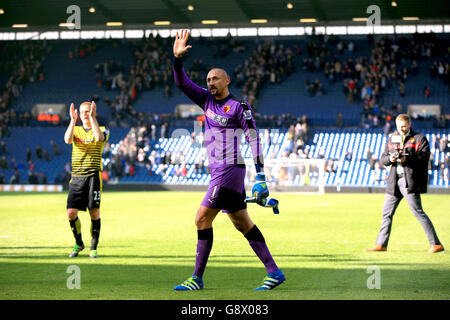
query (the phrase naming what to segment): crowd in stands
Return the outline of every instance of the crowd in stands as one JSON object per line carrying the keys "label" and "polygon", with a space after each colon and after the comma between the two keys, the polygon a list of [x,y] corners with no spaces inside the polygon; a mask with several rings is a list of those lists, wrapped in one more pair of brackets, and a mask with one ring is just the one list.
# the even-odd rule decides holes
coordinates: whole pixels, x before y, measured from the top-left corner
{"label": "crowd in stands", "polygon": [[[444,52],[432,35],[415,36],[411,39],[385,37],[376,41],[369,35],[368,42],[371,47],[370,56],[360,56],[356,54],[359,50],[352,41],[345,41],[335,36],[316,36],[311,38],[306,47],[307,56],[298,64],[303,71],[313,75],[303,84],[307,93],[317,97],[327,94],[326,85],[340,83],[349,103],[360,103],[362,107],[361,124],[363,128],[383,128],[385,135],[395,129],[394,120],[397,114],[405,111],[401,103],[384,101],[382,93],[393,88],[405,97],[407,80],[418,74],[418,66],[421,61],[430,61],[430,77],[442,80],[444,84],[449,84],[449,47]],[[172,38],[149,37],[130,42],[135,63],[128,69],[119,61],[112,59],[98,63],[95,67],[98,86],[117,93],[113,99],[105,97],[104,102],[111,109],[112,119],[109,126],[135,126],[121,143],[114,155],[108,142],[105,148],[106,155],[111,154],[111,160],[106,167],[106,180],[134,175],[137,168],[145,168],[150,175],[156,174],[155,168],[162,164],[162,172],[170,165],[176,165],[176,175],[186,175],[186,166],[183,153],[171,154],[152,149],[159,137],[169,137],[170,129],[176,126],[179,119],[173,114],[138,113],[133,106],[143,90],[161,89],[167,98],[171,96],[174,88],[171,51]],[[8,136],[8,127],[28,125],[33,117],[27,112],[18,114],[12,107],[14,100],[19,96],[27,83],[45,80],[42,64],[50,48],[46,41],[20,41],[16,42],[5,42],[0,45],[1,57],[0,72],[10,75],[0,91],[0,140]],[[255,50],[230,75],[233,81],[242,91],[244,98],[257,110],[257,99],[264,86],[281,83],[296,71],[297,58],[302,52],[298,46],[289,47],[271,40],[258,42]],[[306,146],[308,139],[309,119],[292,114],[270,115],[253,112],[258,128],[287,130],[288,148],[282,152],[285,158],[310,158]],[[7,150],[0,146],[0,170],[12,169],[18,172],[28,169],[30,182],[45,181],[44,177],[34,168],[33,158],[49,161],[51,153],[37,146],[34,154],[28,149],[26,162],[7,158]],[[225,58],[232,52],[245,52],[245,43],[230,36],[225,39],[209,38],[199,38],[199,41],[211,47],[214,58]],[[186,72],[194,82],[202,85],[211,66],[197,58]],[[81,59],[97,51],[101,42],[97,40],[81,43],[68,53],[68,57]],[[448,128],[450,123],[450,115],[444,114],[435,123],[435,127]],[[337,168],[339,159],[327,159],[325,170],[331,172]],[[58,177],[58,181],[66,181],[70,176],[70,163]],[[203,173],[207,171],[207,163],[200,161],[195,164],[196,172]],[[433,96],[433,88],[425,83],[423,93],[427,97]],[[344,115],[339,114],[336,120],[336,127],[345,127]],[[445,162],[439,163],[440,172],[448,171],[448,149]],[[372,170],[383,170],[378,161],[373,161],[368,157]],[[202,144],[202,136],[192,136],[193,142]],[[106,40],[109,45],[119,46],[120,40]],[[262,130],[265,141],[271,141],[267,130]],[[438,143],[433,142],[434,148],[438,151],[441,139],[437,136]],[[324,74],[325,82],[312,73]],[[349,58],[343,59],[342,54],[350,54]],[[14,174],[15,181],[21,177]]]}
{"label": "crowd in stands", "polygon": [[450,84],[450,64],[448,59],[450,58],[450,47],[449,50],[448,54],[447,52],[447,57],[445,57],[447,61],[438,60],[434,60],[431,65],[430,68],[430,75],[432,79],[437,78],[442,80],[445,85],[446,85]]}
{"label": "crowd in stands", "polygon": [[[159,137],[168,138],[168,132],[165,123],[160,126],[160,132],[158,133],[154,124],[141,126],[132,128],[125,138],[120,141],[116,150],[112,151],[108,142],[105,147],[104,156],[112,159],[105,167],[106,174],[104,176],[104,180],[120,180],[123,176],[133,177],[137,169],[143,168],[149,176],[160,175],[164,174],[169,165],[175,165],[175,175],[182,176],[186,176],[187,172],[186,164],[184,156],[182,152],[174,153],[157,150],[154,147]],[[203,172],[206,168],[202,159],[202,163],[196,163],[197,173]],[[159,164],[158,174],[156,173]]]}
{"label": "crowd in stands", "polygon": [[46,40],[41,41],[4,41],[0,46],[1,63],[0,64],[0,74],[7,75],[6,83],[0,83],[0,138],[6,136],[8,132],[8,127],[15,126],[28,125],[32,117],[30,112],[18,113],[12,108],[14,102],[21,94],[24,87],[29,83],[38,82],[42,82],[45,78],[42,65],[48,52],[52,49]]}
{"label": "crowd in stands", "polygon": [[285,47],[283,43],[277,43],[273,41],[260,41],[250,57],[236,67],[233,72],[234,81],[237,87],[242,88],[242,92],[244,99],[248,101],[250,105],[257,109],[257,98],[262,88],[267,84],[277,84],[283,82],[285,78],[293,74],[296,69],[296,55],[302,53],[296,48]]}
{"label": "crowd in stands", "polygon": [[46,40],[41,41],[24,41],[4,42],[1,47],[2,62],[0,65],[0,72],[10,76],[3,88],[0,100],[0,111],[3,112],[7,110],[15,99],[20,96],[23,89],[26,84],[44,80],[44,75],[42,65],[47,53],[51,50]]}
{"label": "crowd in stands", "polygon": [[80,42],[75,45],[73,49],[68,51],[67,57],[70,59],[78,58],[81,59],[96,52],[102,44],[105,45],[109,45],[115,47],[119,44],[119,40],[115,39],[107,39],[101,41],[97,39],[92,39],[90,40],[85,40]]}
{"label": "crowd in stands", "polygon": [[[149,36],[133,43],[133,54],[136,62],[127,72],[120,63],[113,60],[101,62],[96,65],[97,81],[97,86],[103,86],[108,90],[113,90],[119,93],[112,102],[109,98],[105,98],[105,104],[110,107],[113,125],[131,124],[133,120],[139,118],[137,113],[133,106],[134,102],[143,90],[162,89],[167,98],[172,95],[174,86],[172,64],[173,57],[170,52],[164,49],[171,46],[171,39],[158,37]],[[265,42],[261,41],[256,51],[233,71],[232,79],[238,87],[242,88],[243,99],[247,100],[256,109],[256,99],[262,87],[268,83],[274,84],[282,82],[284,78],[292,74],[295,70],[295,54],[299,53],[298,48],[285,48],[283,44],[277,44],[272,41]],[[223,40],[200,38],[200,42],[211,46],[216,57],[225,58],[231,51],[242,52],[245,48],[244,43],[229,36]],[[213,67],[205,64],[200,58],[192,62],[191,66],[186,72],[191,80],[199,84],[205,83],[207,72]]]}
{"label": "crowd in stands", "polygon": [[319,97],[324,95],[325,94],[325,90],[323,85],[321,81],[319,79],[315,79],[312,83],[310,80],[306,80],[305,83],[305,89],[309,94],[312,98],[312,96],[317,96]]}
{"label": "crowd in stands", "polygon": [[[307,51],[308,57],[303,58],[302,69],[306,73],[322,72],[324,77],[332,85],[338,81],[342,81],[342,89],[349,103],[359,103],[363,104],[362,127],[382,127],[396,113],[402,111],[396,107],[402,107],[395,103],[395,107],[388,107],[392,102],[383,100],[383,93],[388,90],[396,90],[402,98],[406,96],[406,84],[408,79],[417,75],[419,71],[418,65],[422,60],[431,62],[430,73],[432,78],[441,78],[445,84],[449,84],[449,65],[448,61],[450,50],[445,44],[441,46],[432,33],[430,34],[414,34],[412,38],[398,37],[384,37],[375,41],[372,35],[367,36],[368,45],[372,47],[369,56],[356,55],[358,49],[351,40],[345,41],[336,36],[327,36],[321,35],[313,36],[307,45]],[[320,96],[327,93],[320,80],[309,81],[305,82],[305,90],[312,96]],[[430,97],[433,89],[425,83],[423,91],[424,97]],[[445,115],[443,119],[435,119],[439,122],[445,120]],[[347,58],[343,58],[343,54],[347,54]]]}
{"label": "crowd in stands", "polygon": [[[61,155],[58,145],[55,141],[51,140],[49,143],[49,147],[50,151],[38,144],[33,152],[30,148],[26,148],[26,154],[25,159],[17,159],[12,155],[10,153],[7,147],[5,140],[1,140],[0,145],[0,184],[6,184],[4,183],[15,184],[25,183],[32,184],[48,184],[48,179],[45,173],[40,168],[36,167],[36,163],[38,160],[50,162],[52,158]],[[4,172],[10,170],[14,172],[8,181],[5,181],[5,176]],[[27,172],[27,181],[21,181],[21,172]],[[70,180],[70,169],[66,177]]]}
{"label": "crowd in stands", "polygon": [[[131,66],[129,70],[125,70],[120,61],[116,61],[112,59],[96,64],[97,86],[101,87],[104,86],[106,90],[117,91],[118,93],[112,101],[109,97],[105,97],[104,103],[110,108],[112,117],[110,125],[119,126],[123,126],[136,125],[135,121],[141,118],[142,114],[138,114],[133,105],[141,92],[145,90],[162,89],[166,98],[172,97],[174,84],[172,66],[173,60],[173,56],[164,48],[171,47],[170,39],[150,36],[131,43],[135,64]],[[195,82],[200,83],[204,81],[209,67],[204,65],[202,60],[194,60],[190,69],[186,71],[189,77]]]}
{"label": "crowd in stands", "polygon": [[212,48],[213,52],[213,58],[225,58],[232,52],[239,53],[245,51],[246,47],[245,48],[245,43],[238,38],[232,37],[230,33],[224,38],[214,38],[200,37],[199,40],[200,44],[204,44]]}

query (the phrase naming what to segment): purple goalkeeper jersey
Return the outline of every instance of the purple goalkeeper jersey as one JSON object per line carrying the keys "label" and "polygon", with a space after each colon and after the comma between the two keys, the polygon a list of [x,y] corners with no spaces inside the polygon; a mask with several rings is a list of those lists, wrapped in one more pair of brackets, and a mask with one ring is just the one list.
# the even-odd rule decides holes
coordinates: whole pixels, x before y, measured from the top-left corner
{"label": "purple goalkeeper jersey", "polygon": [[[240,143],[242,134],[245,134],[246,139],[251,148],[254,161],[258,172],[263,165],[263,152],[251,108],[247,103],[239,100],[231,95],[221,100],[216,100],[208,90],[197,85],[189,79],[184,71],[181,59],[175,58],[174,63],[174,75],[176,84],[190,99],[204,110],[205,114],[205,132],[204,137],[211,174],[212,182],[217,178],[224,180],[235,180],[226,178],[227,173],[234,167],[242,169],[237,171],[243,172],[243,176],[239,186],[235,185],[235,190],[242,189],[245,172],[242,168],[246,167],[240,151]],[[224,177],[220,178],[221,175],[225,175]]]}

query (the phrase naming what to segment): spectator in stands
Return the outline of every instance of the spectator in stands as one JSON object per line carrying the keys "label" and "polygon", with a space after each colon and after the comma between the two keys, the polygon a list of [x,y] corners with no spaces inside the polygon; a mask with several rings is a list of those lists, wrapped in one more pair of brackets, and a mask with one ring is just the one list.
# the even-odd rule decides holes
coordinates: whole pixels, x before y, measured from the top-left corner
{"label": "spectator in stands", "polygon": [[[149,157],[148,159],[147,156],[143,148],[139,148],[139,149],[136,160],[137,160],[137,165],[140,167],[144,167],[147,162],[151,162]],[[154,154],[152,158],[152,159],[154,163]]]}
{"label": "spectator in stands", "polygon": [[2,156],[0,160],[0,168],[4,170],[8,169],[8,162],[6,156]]}
{"label": "spectator in stands", "polygon": [[336,120],[336,127],[341,128],[345,127],[344,126],[344,121],[342,113],[338,113]]}
{"label": "spectator in stands", "polygon": [[376,161],[374,164],[374,168],[373,175],[374,182],[375,182],[379,183],[383,181],[383,173],[382,171],[380,162]]}
{"label": "spectator in stands", "polygon": [[4,173],[2,172],[0,172],[0,185],[3,184],[5,184],[5,180]]}
{"label": "spectator in stands", "polygon": [[444,157],[444,162],[445,166],[450,168],[450,152],[448,152]]}
{"label": "spectator in stands", "polygon": [[31,149],[27,147],[26,150],[26,162],[30,162],[32,159],[32,154]]}
{"label": "spectator in stands", "polygon": [[0,143],[0,155],[8,155],[9,153],[7,149],[6,143],[3,139]]}
{"label": "spectator in stands", "polygon": [[388,135],[391,131],[391,125],[389,121],[386,121],[385,125],[383,127],[383,132],[385,136],[389,136]]}
{"label": "spectator in stands", "polygon": [[181,168],[181,175],[182,177],[186,177],[187,175],[187,171],[186,164],[184,163],[182,163]]}
{"label": "spectator in stands", "polygon": [[123,176],[124,172],[124,167],[121,160],[120,161],[119,156],[114,156],[111,161],[113,177],[117,177],[119,179]]}
{"label": "spectator in stands", "polygon": [[168,130],[168,125],[167,123],[163,123],[161,126],[160,133],[160,137],[163,138],[167,138],[169,133]]}
{"label": "spectator in stands", "polygon": [[434,170],[436,168],[435,163],[435,157],[434,155],[436,150],[433,148],[431,148],[430,151],[430,157],[428,163],[428,170]]}
{"label": "spectator in stands", "polygon": [[332,159],[327,159],[325,162],[325,172],[331,173],[335,173],[337,170],[337,166],[336,162]]}
{"label": "spectator in stands", "polygon": [[170,98],[172,95],[172,93],[171,86],[167,84],[165,87],[164,92],[165,92],[165,96],[166,98]]}
{"label": "spectator in stands", "polygon": [[70,174],[64,171],[62,171],[56,175],[54,183],[57,184],[64,184],[69,182],[70,180]]}
{"label": "spectator in stands", "polygon": [[136,176],[135,175],[135,167],[133,162],[131,162],[129,166],[129,168],[128,175],[132,177]]}
{"label": "spectator in stands", "polygon": [[344,157],[345,160],[351,162],[353,158],[353,150],[351,149],[347,151]]}
{"label": "spectator in stands", "polygon": [[449,167],[444,164],[445,163],[440,163],[439,168],[439,178],[444,181],[445,184],[448,185],[449,179]]}
{"label": "spectator in stands", "polygon": [[325,91],[322,83],[317,79],[314,81],[315,91],[315,95],[317,96],[321,96],[325,94]]}
{"label": "spectator in stands", "polygon": [[5,123],[2,123],[2,117],[0,113],[0,139],[2,139],[10,135],[9,134],[8,128]]}
{"label": "spectator in stands", "polygon": [[42,157],[45,161],[50,162],[51,158],[50,160],[50,154],[46,149],[42,149]]}
{"label": "spectator in stands", "polygon": [[401,80],[399,80],[398,84],[398,88],[400,95],[402,98],[405,97],[405,83]]}
{"label": "spectator in stands", "polygon": [[373,170],[375,169],[375,164],[377,161],[376,157],[373,154],[372,150],[369,148],[368,147],[366,156],[370,169]]}
{"label": "spectator in stands", "polygon": [[34,185],[39,184],[39,180],[38,177],[35,172],[31,171],[29,171],[28,174],[28,184],[32,184]]}
{"label": "spectator in stands", "polygon": [[59,148],[57,144],[52,140],[51,139],[50,143],[53,149],[53,156],[57,156],[61,154],[61,151],[60,153]]}
{"label": "spectator in stands", "polygon": [[40,172],[39,177],[39,183],[42,184],[48,184],[48,179],[45,173],[44,172]]}
{"label": "spectator in stands", "polygon": [[425,86],[424,90],[425,98],[429,98],[431,94],[431,91],[429,86]]}
{"label": "spectator in stands", "polygon": [[[33,171],[35,166],[34,165],[34,164],[31,160],[27,162],[28,166],[28,170],[31,171]],[[20,163],[18,167],[19,169],[23,169],[24,168],[23,167]],[[20,168],[21,166],[22,168]]]}
{"label": "spectator in stands", "polygon": [[439,136],[439,150],[441,153],[445,153],[449,151],[450,151],[450,147],[448,141],[447,135],[445,134],[444,134],[441,139]]}
{"label": "spectator in stands", "polygon": [[36,156],[38,159],[42,159],[44,157],[43,150],[40,145],[37,145],[35,149],[35,152]]}
{"label": "spectator in stands", "polygon": [[71,174],[71,163],[69,162],[67,162],[64,167],[64,172],[68,174]]}
{"label": "spectator in stands", "polygon": [[11,177],[9,183],[12,184],[20,184],[20,172],[16,169],[14,173]]}

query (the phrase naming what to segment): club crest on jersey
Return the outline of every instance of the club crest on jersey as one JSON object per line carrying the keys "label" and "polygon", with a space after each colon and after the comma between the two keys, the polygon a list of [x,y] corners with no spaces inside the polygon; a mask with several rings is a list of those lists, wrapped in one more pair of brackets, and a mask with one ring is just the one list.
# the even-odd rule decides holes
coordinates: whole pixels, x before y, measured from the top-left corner
{"label": "club crest on jersey", "polygon": [[250,110],[246,110],[243,112],[243,116],[245,120],[251,120],[252,118],[251,112]]}
{"label": "club crest on jersey", "polygon": [[229,105],[225,105],[223,109],[224,112],[228,113],[230,110],[231,106]]}
{"label": "club crest on jersey", "polygon": [[210,109],[208,109],[205,114],[207,117],[223,126],[227,125],[228,121],[228,118],[216,114]]}

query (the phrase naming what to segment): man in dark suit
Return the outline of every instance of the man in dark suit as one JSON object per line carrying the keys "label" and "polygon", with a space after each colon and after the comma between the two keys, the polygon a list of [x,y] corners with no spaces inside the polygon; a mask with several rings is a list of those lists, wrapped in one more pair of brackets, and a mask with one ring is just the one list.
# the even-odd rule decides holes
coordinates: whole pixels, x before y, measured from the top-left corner
{"label": "man in dark suit", "polygon": [[424,135],[416,132],[411,127],[411,122],[408,114],[400,114],[396,119],[396,123],[397,131],[390,135],[383,154],[380,160],[383,165],[391,167],[387,182],[386,194],[382,212],[382,220],[380,230],[374,247],[365,249],[369,252],[378,251],[386,251],[388,244],[394,214],[402,198],[405,198],[412,212],[416,217],[422,226],[430,243],[431,246],[428,252],[433,253],[444,251],[444,246],[440,243],[433,225],[427,214],[423,211],[420,194],[427,192],[428,178],[428,163],[430,155],[430,149],[428,141]]}

